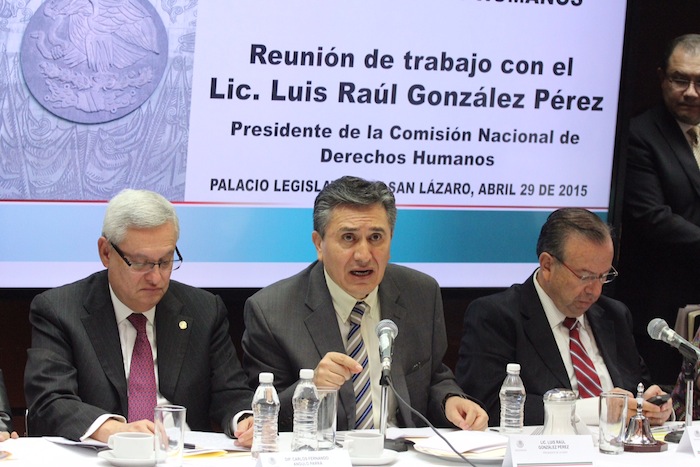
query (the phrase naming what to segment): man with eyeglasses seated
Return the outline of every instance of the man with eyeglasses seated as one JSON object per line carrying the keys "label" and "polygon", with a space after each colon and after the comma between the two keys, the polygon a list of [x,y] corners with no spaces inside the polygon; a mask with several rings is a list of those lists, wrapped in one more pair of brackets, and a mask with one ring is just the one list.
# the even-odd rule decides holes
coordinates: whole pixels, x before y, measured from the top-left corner
{"label": "man with eyeglasses seated", "polygon": [[680,308],[690,304],[700,304],[700,276],[698,269],[700,258],[700,143],[696,144],[700,120],[700,34],[688,34],[674,39],[667,48],[658,72],[663,103],[631,119],[627,155],[619,266],[621,277],[615,288],[615,297],[627,304],[633,314],[635,338],[654,379],[662,384],[673,384],[682,361],[681,353],[664,343],[650,338],[645,328],[652,319],[660,317],[673,326]]}
{"label": "man with eyeglasses seated", "polygon": [[99,256],[106,269],[77,282],[47,291],[35,297],[31,305],[32,342],[25,371],[25,393],[28,406],[28,433],[33,436],[60,436],[75,440],[90,438],[105,442],[115,432],[154,432],[154,406],[167,403],[186,406],[186,424],[192,430],[209,431],[218,424],[228,436],[237,436],[240,444],[250,446],[252,439],[252,417],[240,417],[251,408],[252,394],[228,333],[228,313],[221,298],[205,291],[170,280],[172,271],[179,267],[183,259],[176,245],[179,235],[179,223],[173,205],[159,194],[144,190],[123,190],[108,203],[104,219],[102,235],[97,242]]}
{"label": "man with eyeglasses seated", "polygon": [[[526,394],[524,421],[526,425],[542,425],[544,421],[543,395],[552,388],[571,388],[580,397],[576,404],[577,415],[587,424],[598,424],[598,395],[603,391],[620,391],[628,394],[628,417],[636,413],[636,387],[641,382],[646,386],[645,399],[664,393],[657,385],[650,386],[647,369],[637,351],[632,333],[632,317],[626,306],[620,302],[601,295],[603,284],[612,281],[618,274],[612,266],[614,250],[609,227],[595,214],[581,208],[565,208],[553,212],[542,227],[536,249],[540,266],[525,283],[514,285],[502,292],[473,301],[465,312],[463,333],[456,370],[456,378],[463,390],[482,401],[486,407],[491,425],[498,425],[500,412],[499,389],[506,376],[507,363],[519,363]],[[645,401],[643,409],[651,424],[660,425],[670,417],[672,409],[670,400],[660,407]]]}

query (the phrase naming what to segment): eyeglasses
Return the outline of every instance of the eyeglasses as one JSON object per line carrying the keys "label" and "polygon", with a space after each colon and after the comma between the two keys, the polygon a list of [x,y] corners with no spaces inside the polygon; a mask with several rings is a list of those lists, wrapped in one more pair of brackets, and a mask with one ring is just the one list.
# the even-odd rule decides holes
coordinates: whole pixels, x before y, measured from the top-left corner
{"label": "eyeglasses", "polygon": [[180,266],[183,260],[183,259],[176,245],[175,252],[177,255],[177,259],[164,260],[156,262],[131,262],[125,255],[114,243],[110,241],[110,244],[117,253],[130,268],[133,272],[149,272],[154,269],[156,265],[159,267],[160,271],[168,271],[177,270]]}
{"label": "eyeglasses", "polygon": [[686,91],[689,87],[692,82],[696,93],[700,94],[700,82],[696,81],[685,78],[679,77],[667,77],[671,87],[674,91],[681,92]]}
{"label": "eyeglasses", "polygon": [[598,275],[594,274],[586,274],[580,275],[573,270],[560,259],[554,255],[550,253],[550,255],[560,263],[567,269],[576,277],[583,283],[587,285],[593,283],[594,281],[598,281],[602,284],[606,284],[611,282],[620,274],[611,266],[610,272]]}

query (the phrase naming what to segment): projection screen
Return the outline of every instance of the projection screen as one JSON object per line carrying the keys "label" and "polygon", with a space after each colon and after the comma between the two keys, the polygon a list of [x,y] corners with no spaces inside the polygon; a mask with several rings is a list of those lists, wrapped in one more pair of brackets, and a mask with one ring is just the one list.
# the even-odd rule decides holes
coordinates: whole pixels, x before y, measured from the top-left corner
{"label": "projection screen", "polygon": [[311,241],[313,200],[325,183],[347,174],[386,182],[394,191],[399,209],[391,260],[432,274],[443,287],[500,287],[524,280],[536,266],[535,243],[540,227],[551,210],[564,206],[587,207],[607,219],[611,186],[626,10],[625,0],[443,0],[428,3],[414,0],[358,1],[189,0],[109,2],[48,0],[5,9],[0,55],[0,287],[50,287],[70,282],[102,268],[96,251],[106,201],[126,186],[158,191],[175,202],[182,226],[179,247],[185,262],[172,278],[200,287],[260,287],[297,272],[317,257]]}

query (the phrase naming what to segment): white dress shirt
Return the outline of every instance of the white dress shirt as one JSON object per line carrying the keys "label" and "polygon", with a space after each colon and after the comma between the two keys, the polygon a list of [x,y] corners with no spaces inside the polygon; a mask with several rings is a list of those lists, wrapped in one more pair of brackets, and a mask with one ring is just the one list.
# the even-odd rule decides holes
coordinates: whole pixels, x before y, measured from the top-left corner
{"label": "white dress shirt", "polygon": [[[344,346],[347,347],[347,336],[351,327],[350,314],[358,301],[364,301],[368,306],[370,311],[364,313],[360,327],[363,340],[368,352],[374,427],[379,430],[380,424],[381,388],[379,384],[381,377],[381,365],[379,351],[379,342],[376,332],[376,327],[381,318],[381,311],[378,296],[378,286],[368,296],[361,300],[355,299],[334,282],[324,269],[325,278],[331,296]],[[391,391],[388,391],[387,426],[396,426],[396,401]]]}
{"label": "white dress shirt", "polygon": [[693,142],[691,139],[691,136],[687,133],[690,128],[695,126],[697,125],[691,125],[677,120],[677,122],[687,141],[691,148],[692,150]]}
{"label": "white dress shirt", "polygon": [[[126,379],[128,384],[130,373],[130,366],[133,350],[136,340],[137,333],[136,329],[127,318],[134,312],[119,300],[110,284],[110,294],[115,312],[115,317],[117,322],[121,346],[121,350]],[[146,330],[151,347],[154,363],[154,368],[157,391],[157,405],[172,404],[159,392],[158,361],[156,339],[156,335],[154,323],[155,317],[155,306],[151,309],[142,313],[147,319]],[[105,422],[109,419],[115,419],[121,422],[127,422],[126,417],[116,414],[104,414],[97,418],[90,426],[80,439],[84,440],[88,438]],[[241,416],[245,414],[252,414],[252,411],[241,411],[232,419],[231,426],[231,432],[233,433]],[[185,424],[186,431],[189,431],[189,427]]]}
{"label": "white dress shirt", "polygon": [[[578,394],[578,385],[569,349],[569,329],[562,324],[566,316],[558,310],[555,304],[538,283],[539,270],[535,272],[534,284],[556,342],[573,390]],[[591,328],[585,314],[578,318],[580,340],[594,365],[604,391],[608,391],[614,388],[611,378],[596,342]],[[576,406],[576,413],[586,425],[598,425],[599,421],[598,409],[599,397],[577,399]]]}

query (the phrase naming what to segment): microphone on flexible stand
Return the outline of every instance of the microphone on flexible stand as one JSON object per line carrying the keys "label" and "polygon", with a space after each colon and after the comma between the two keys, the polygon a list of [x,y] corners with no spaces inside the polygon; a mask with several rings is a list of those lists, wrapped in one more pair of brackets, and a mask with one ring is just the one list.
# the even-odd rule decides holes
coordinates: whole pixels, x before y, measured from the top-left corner
{"label": "microphone on flexible stand", "polygon": [[700,359],[700,349],[699,349],[670,328],[665,320],[661,318],[654,318],[648,323],[647,330],[650,337],[656,340],[660,340],[678,349],[681,354],[687,359],[696,362]]}
{"label": "microphone on flexible stand", "polygon": [[386,319],[380,321],[376,327],[376,331],[379,341],[379,350],[382,369],[382,377],[380,383],[382,386],[387,384],[386,380],[390,375],[392,361],[393,347],[394,340],[398,333],[398,329],[396,325],[392,320]]}
{"label": "microphone on flexible stand", "polygon": [[394,340],[398,334],[398,329],[395,323],[387,318],[378,323],[376,327],[376,333],[379,339],[379,350],[382,369],[381,386],[380,432],[384,437],[384,448],[396,451],[406,451],[408,448],[407,442],[404,438],[392,439],[386,439],[386,433],[388,410],[388,390],[391,389],[398,403],[403,405],[414,415],[419,418],[436,433],[455,454],[467,463],[473,465],[433,425],[425,416],[413,408],[410,403],[403,399],[394,386],[390,376]]}
{"label": "microphone on flexible stand", "polygon": [[[689,428],[692,424],[694,398],[693,398],[695,374],[695,368],[700,357],[700,350],[674,331],[670,329],[666,321],[660,318],[655,318],[650,321],[647,328],[650,337],[657,340],[661,340],[678,349],[683,356],[686,363],[684,366],[684,376],[686,383],[686,403],[685,426]],[[666,436],[665,440],[673,442],[680,442],[678,432]]]}
{"label": "microphone on flexible stand", "polygon": [[376,330],[379,342],[379,350],[382,369],[382,373],[380,381],[381,391],[380,424],[380,432],[385,438],[386,444],[386,432],[388,413],[388,390],[390,383],[390,375],[394,340],[398,333],[398,329],[395,323],[387,318],[378,323]]}

